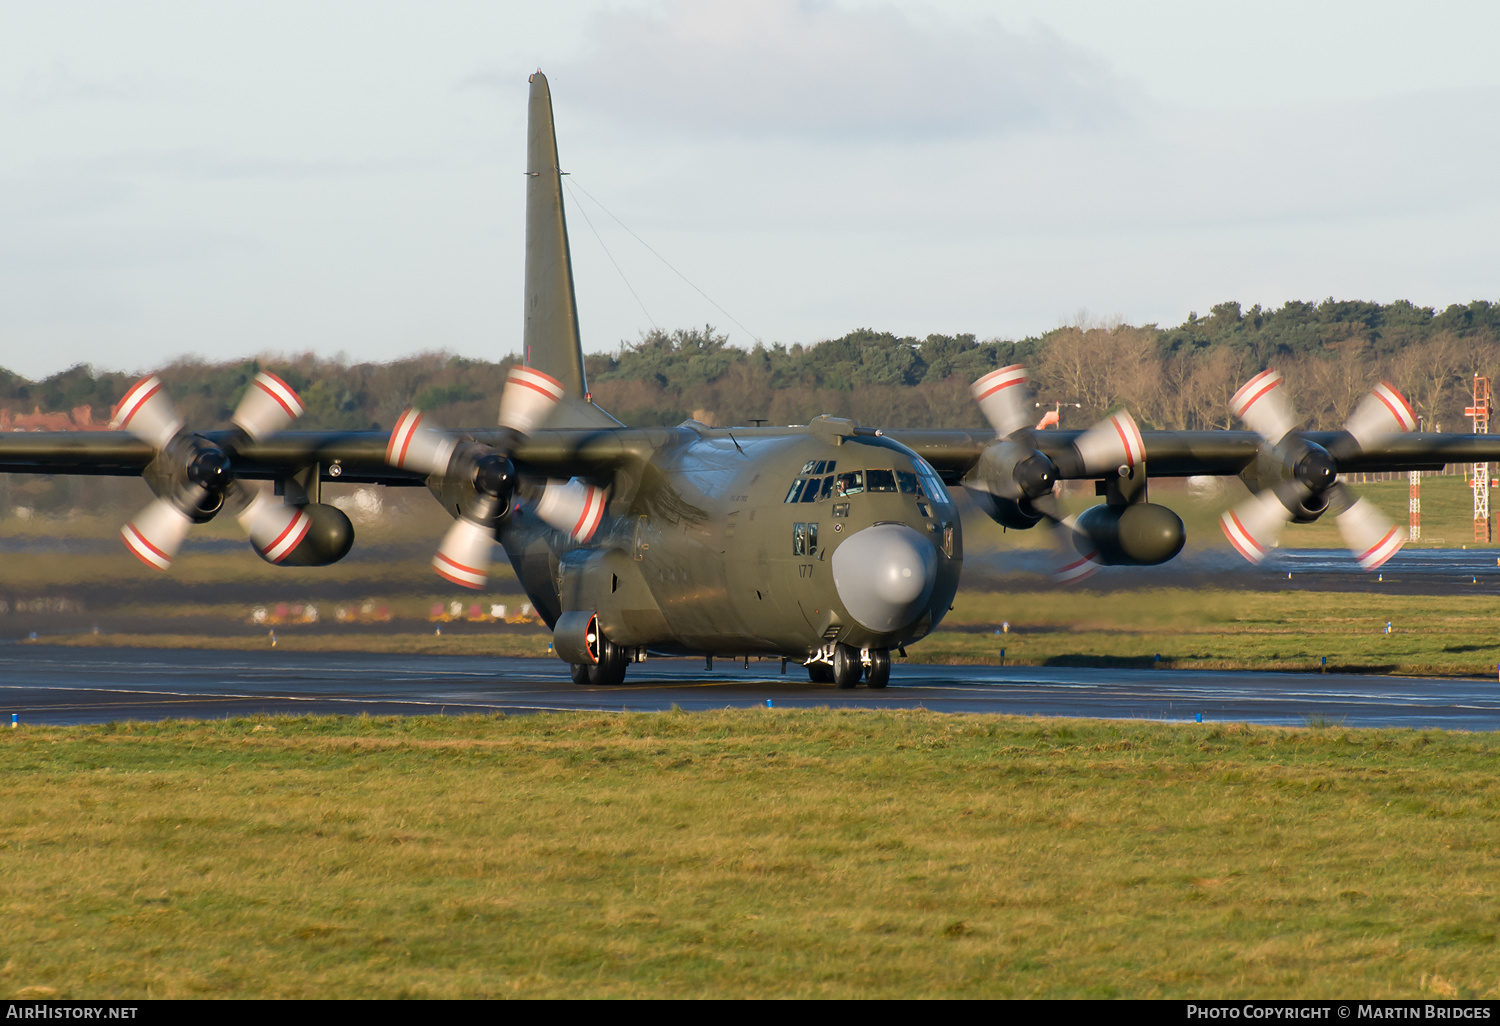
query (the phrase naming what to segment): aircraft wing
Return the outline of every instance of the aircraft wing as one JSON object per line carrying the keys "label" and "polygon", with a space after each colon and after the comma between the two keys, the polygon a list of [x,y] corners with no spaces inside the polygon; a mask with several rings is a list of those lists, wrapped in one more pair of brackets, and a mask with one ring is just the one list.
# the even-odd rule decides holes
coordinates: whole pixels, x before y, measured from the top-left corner
{"label": "aircraft wing", "polygon": [[[1146,468],[1152,477],[1235,476],[1253,462],[1265,442],[1256,433],[1247,431],[1142,431]],[[1500,435],[1415,433],[1389,437],[1367,451],[1340,459],[1340,470],[1354,472],[1397,472],[1440,469],[1449,464],[1500,461]],[[881,432],[921,455],[949,484],[959,481],[973,468],[983,451],[996,441],[993,432],[981,430],[895,430]],[[1032,433],[1035,446],[1063,469],[1073,462],[1068,458],[1074,443],[1084,432],[1047,430]],[[1343,436],[1343,432],[1302,432],[1301,437],[1326,449]]]}
{"label": "aircraft wing", "polygon": [[[323,480],[392,485],[421,485],[426,476],[389,465],[386,460],[389,431],[285,432],[251,443],[231,431],[201,432],[203,438],[227,451],[235,478],[264,480],[286,477],[318,463]],[[95,432],[12,432],[0,434],[0,473],[129,476],[140,475],[156,456],[153,446],[124,431]],[[665,438],[667,429],[618,429],[542,430],[520,441],[512,451],[512,458],[523,475],[556,478],[608,476],[618,467],[644,461]],[[506,438],[504,431],[466,433],[474,441],[494,445]]]}

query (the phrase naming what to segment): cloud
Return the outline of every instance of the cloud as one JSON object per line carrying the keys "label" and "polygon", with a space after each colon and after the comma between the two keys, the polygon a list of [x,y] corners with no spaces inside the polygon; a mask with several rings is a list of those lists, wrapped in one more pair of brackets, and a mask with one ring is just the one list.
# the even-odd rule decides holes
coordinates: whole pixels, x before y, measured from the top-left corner
{"label": "cloud", "polygon": [[1136,87],[1118,76],[1102,58],[1071,44],[1044,27],[1014,33],[993,20],[920,20],[892,7],[839,8],[830,4],[769,0],[756,4],[666,5],[659,14],[616,9],[595,14],[582,57],[558,70],[567,74],[571,96],[618,121],[655,123],[696,135],[897,138],[996,136],[1024,130],[1090,127],[1120,120],[1137,99]]}

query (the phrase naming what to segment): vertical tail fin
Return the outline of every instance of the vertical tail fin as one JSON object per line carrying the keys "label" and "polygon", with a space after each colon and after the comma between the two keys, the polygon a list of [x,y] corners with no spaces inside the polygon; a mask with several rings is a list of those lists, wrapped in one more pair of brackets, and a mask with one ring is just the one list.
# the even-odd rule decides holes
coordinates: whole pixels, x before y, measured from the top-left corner
{"label": "vertical tail fin", "polygon": [[548,423],[557,427],[612,426],[619,423],[585,400],[586,386],[550,92],[545,76],[539,70],[529,78],[525,283],[523,344],[525,364],[549,375],[562,384],[565,397]]}

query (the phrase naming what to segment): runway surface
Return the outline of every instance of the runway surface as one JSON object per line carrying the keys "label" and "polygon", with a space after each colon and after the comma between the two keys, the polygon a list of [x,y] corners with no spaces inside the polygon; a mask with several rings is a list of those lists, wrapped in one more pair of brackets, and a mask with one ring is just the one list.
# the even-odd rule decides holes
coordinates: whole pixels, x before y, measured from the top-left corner
{"label": "runway surface", "polygon": [[770,700],[776,707],[919,708],[949,712],[1185,720],[1301,725],[1311,722],[1472,730],[1500,730],[1500,685],[1490,680],[1175,670],[895,665],[888,689],[843,691],[807,682],[805,671],[793,663],[782,677],[777,662],[719,662],[711,673],[697,660],[655,660],[632,667],[628,684],[611,688],[578,688],[556,660],[188,650],[106,649],[0,645],[0,714],[7,720],[54,725],[171,718],[217,718],[266,714],[408,715],[581,710],[639,711],[763,706]]}

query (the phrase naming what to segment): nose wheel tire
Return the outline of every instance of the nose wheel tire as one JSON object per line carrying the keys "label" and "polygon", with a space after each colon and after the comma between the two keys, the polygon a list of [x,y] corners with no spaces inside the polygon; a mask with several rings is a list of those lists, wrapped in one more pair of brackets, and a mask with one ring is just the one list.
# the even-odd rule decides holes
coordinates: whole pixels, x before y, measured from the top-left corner
{"label": "nose wheel tire", "polygon": [[891,665],[889,651],[885,649],[878,649],[870,651],[870,664],[866,673],[867,686],[872,689],[884,689],[888,683]]}
{"label": "nose wheel tire", "polygon": [[863,672],[863,667],[859,652],[849,645],[839,644],[834,648],[832,673],[834,685],[840,689],[851,689],[857,686]]}

